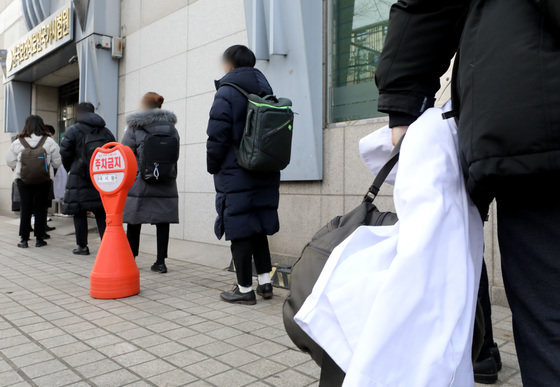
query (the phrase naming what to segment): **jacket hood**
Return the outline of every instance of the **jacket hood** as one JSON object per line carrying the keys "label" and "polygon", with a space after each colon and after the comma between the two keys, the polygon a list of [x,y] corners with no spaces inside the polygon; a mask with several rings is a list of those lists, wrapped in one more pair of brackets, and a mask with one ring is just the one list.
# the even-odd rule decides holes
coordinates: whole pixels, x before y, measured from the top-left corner
{"label": "jacket hood", "polygon": [[172,112],[167,110],[161,109],[152,109],[150,110],[137,112],[131,114],[126,118],[127,126],[132,128],[141,127],[157,122],[167,122],[174,125],[177,123],[177,119],[176,115]]}
{"label": "jacket hood", "polygon": [[106,124],[103,118],[97,114],[95,113],[82,113],[77,120],[78,123],[82,123],[92,127],[100,128],[104,128]]}
{"label": "jacket hood", "polygon": [[250,67],[241,67],[233,70],[228,73],[222,78],[219,80],[215,81],[216,90],[225,83],[234,83],[249,93],[260,95],[265,95],[274,94],[271,87],[263,73],[258,69]]}

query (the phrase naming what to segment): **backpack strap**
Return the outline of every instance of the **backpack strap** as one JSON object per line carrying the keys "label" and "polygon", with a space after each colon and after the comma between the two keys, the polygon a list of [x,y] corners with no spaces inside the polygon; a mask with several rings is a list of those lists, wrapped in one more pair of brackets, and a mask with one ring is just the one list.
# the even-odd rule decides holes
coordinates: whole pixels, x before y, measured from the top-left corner
{"label": "backpack strap", "polygon": [[43,146],[45,143],[48,137],[43,135],[38,143],[35,147],[31,147],[25,138],[21,137],[20,139],[19,137],[20,143],[25,147],[23,148],[32,149],[36,149]]}
{"label": "backpack strap", "polygon": [[242,94],[247,98],[249,97],[249,93],[239,86],[233,83],[231,83],[227,82],[229,83],[224,83],[219,86],[229,86],[234,88]]}
{"label": "backpack strap", "polygon": [[19,140],[23,147],[27,149],[32,149],[28,142],[23,138],[25,137],[20,137]]}
{"label": "backpack strap", "polygon": [[404,135],[395,146],[389,157],[388,161],[381,168],[365,196],[363,200],[371,203],[377,196],[379,192],[381,187],[394,167],[398,163],[401,145],[404,139]]}
{"label": "backpack strap", "polygon": [[44,135],[39,142],[35,148],[42,147],[44,145],[48,138],[48,136]]}

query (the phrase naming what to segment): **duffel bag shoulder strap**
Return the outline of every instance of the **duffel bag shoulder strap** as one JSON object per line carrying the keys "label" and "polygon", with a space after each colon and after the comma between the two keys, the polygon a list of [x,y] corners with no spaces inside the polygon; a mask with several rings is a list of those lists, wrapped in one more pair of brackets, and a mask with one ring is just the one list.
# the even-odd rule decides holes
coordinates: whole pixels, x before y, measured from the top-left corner
{"label": "duffel bag shoulder strap", "polygon": [[400,150],[402,142],[404,139],[404,135],[395,146],[389,157],[388,161],[385,163],[378,173],[372,184],[369,189],[364,198],[365,201],[372,202],[377,196],[382,186],[394,167],[397,163],[399,159]]}

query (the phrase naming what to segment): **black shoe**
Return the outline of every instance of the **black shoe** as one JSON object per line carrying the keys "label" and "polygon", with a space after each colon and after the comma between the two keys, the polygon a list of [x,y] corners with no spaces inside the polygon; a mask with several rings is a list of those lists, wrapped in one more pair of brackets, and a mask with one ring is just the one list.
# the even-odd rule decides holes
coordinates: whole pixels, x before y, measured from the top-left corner
{"label": "black shoe", "polygon": [[46,225],[45,228],[46,231],[48,232],[56,230],[56,227],[52,227],[48,225]]}
{"label": "black shoe", "polygon": [[37,238],[37,240],[35,246],[36,247],[42,247],[47,245],[47,242],[40,238]]}
{"label": "black shoe", "polygon": [[151,271],[161,273],[167,273],[167,268],[165,264],[166,263],[154,263],[151,267]]}
{"label": "black shoe", "polygon": [[241,293],[238,286],[236,285],[231,292],[223,292],[219,295],[223,301],[230,303],[246,305],[256,305],[256,296],[254,291],[246,293]]}
{"label": "black shoe", "polygon": [[485,359],[478,361],[474,362],[474,378],[476,383],[487,384],[495,384],[498,380],[498,371],[496,363],[493,357],[490,356]]}
{"label": "black shoe", "polygon": [[75,255],[81,255],[86,256],[90,254],[89,248],[87,246],[85,247],[78,246],[77,248],[72,250],[72,253]]}
{"label": "black shoe", "polygon": [[490,353],[490,354],[494,359],[496,363],[497,369],[499,372],[502,368],[502,363],[500,354],[498,346],[495,342],[494,345],[489,349]]}
{"label": "black shoe", "polygon": [[264,299],[268,300],[273,298],[273,289],[272,285],[269,283],[262,285],[258,285],[256,292],[259,295]]}
{"label": "black shoe", "polygon": [[48,234],[45,234],[41,236],[40,239],[47,240],[51,238],[52,237]]}
{"label": "black shoe", "polygon": [[22,240],[18,243],[17,247],[22,248],[26,248],[30,247],[28,245],[28,241],[26,240]]}

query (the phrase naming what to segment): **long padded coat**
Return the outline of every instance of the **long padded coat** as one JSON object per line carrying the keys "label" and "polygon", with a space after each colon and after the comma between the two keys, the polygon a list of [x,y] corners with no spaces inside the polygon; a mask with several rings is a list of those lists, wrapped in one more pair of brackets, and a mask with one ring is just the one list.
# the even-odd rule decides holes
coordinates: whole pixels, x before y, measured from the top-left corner
{"label": "long padded coat", "polygon": [[392,125],[408,125],[434,102],[434,96],[439,87],[439,77],[445,72],[453,55],[458,51],[454,74],[454,107],[459,109],[459,145],[468,191],[483,212],[495,194],[496,188],[504,178],[560,172],[560,39],[546,15],[535,5],[536,1],[486,0],[401,0],[392,6],[387,38],[376,76],[380,91],[379,110],[389,113]]}
{"label": "long padded coat", "polygon": [[[138,171],[134,185],[129,191],[123,215],[123,222],[130,224],[144,224],[179,223],[178,208],[178,192],[176,180],[164,182],[146,182]],[[177,119],[174,113],[161,109],[154,109],[146,111],[134,113],[127,117],[127,128],[121,144],[131,147],[138,161],[139,155],[139,148],[149,131],[155,133],[166,134],[180,138],[175,126]]]}
{"label": "long padded coat", "polygon": [[271,173],[253,172],[243,169],[237,162],[235,151],[238,147],[245,127],[248,101],[239,91],[230,86],[220,86],[227,82],[234,83],[248,92],[262,96],[272,94],[272,90],[264,75],[257,68],[243,67],[231,71],[216,83],[217,92],[210,113],[210,118],[207,131],[208,136],[207,147],[207,171],[214,175],[217,217],[215,224],[215,233],[219,240],[224,234],[227,240],[246,238],[258,234],[272,235],[279,230],[278,212],[280,172]]}
{"label": "long padded coat", "polygon": [[99,193],[93,185],[89,176],[89,168],[85,169],[81,157],[83,153],[83,141],[84,133],[88,133],[95,130],[102,131],[107,142],[115,141],[113,134],[105,126],[105,122],[102,117],[94,113],[86,113],[79,116],[76,124],[67,129],[60,146],[60,152],[65,170],[69,171],[64,198],[63,209],[64,214],[74,215],[84,211],[90,211],[103,208]]}

